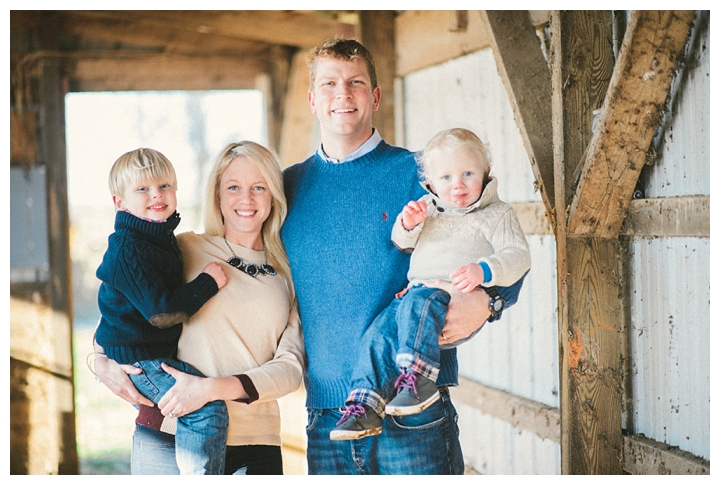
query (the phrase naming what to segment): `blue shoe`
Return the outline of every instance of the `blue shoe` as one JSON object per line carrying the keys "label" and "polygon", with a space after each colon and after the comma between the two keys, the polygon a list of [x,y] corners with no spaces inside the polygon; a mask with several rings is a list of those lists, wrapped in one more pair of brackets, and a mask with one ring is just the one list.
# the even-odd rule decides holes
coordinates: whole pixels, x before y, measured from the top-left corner
{"label": "blue shoe", "polygon": [[342,417],[337,423],[337,427],[330,432],[330,440],[348,440],[357,439],[380,434],[382,431],[382,421],[378,414],[369,406],[358,404],[352,404],[346,408]]}
{"label": "blue shoe", "polygon": [[419,413],[431,405],[438,400],[440,395],[435,382],[420,374],[403,370],[403,372],[396,382],[395,386],[398,392],[395,398],[388,403],[385,410],[386,414],[399,416],[415,414]]}

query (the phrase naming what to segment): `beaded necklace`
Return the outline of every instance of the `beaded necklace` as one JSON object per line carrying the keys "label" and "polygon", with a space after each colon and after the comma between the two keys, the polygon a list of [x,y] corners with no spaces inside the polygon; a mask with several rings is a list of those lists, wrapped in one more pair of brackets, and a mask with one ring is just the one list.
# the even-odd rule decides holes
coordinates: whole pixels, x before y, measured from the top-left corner
{"label": "beaded necklace", "polygon": [[242,258],[238,257],[234,252],[225,237],[223,238],[232,255],[232,257],[227,260],[227,263],[248,275],[254,278],[258,275],[262,275],[275,276],[277,273],[271,265],[265,263],[260,265],[259,266],[253,263],[245,263]]}

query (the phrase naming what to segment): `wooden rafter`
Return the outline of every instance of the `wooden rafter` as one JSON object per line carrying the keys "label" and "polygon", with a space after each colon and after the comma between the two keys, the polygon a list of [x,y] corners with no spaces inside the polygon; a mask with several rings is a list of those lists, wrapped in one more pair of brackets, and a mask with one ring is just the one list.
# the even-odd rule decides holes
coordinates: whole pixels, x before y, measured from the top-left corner
{"label": "wooden rafter", "polygon": [[541,47],[527,11],[482,11],[498,68],[504,83],[531,165],[547,214],[552,215],[555,200],[554,189],[553,144],[551,98],[551,79],[548,65],[542,53]]}
{"label": "wooden rafter", "polygon": [[587,236],[613,238],[618,236],[651,142],[660,121],[677,62],[683,51],[694,15],[694,11],[633,11],[613,73],[596,130],[588,146],[587,155],[570,209],[568,221],[568,235],[573,236]]}
{"label": "wooden rafter", "polygon": [[[105,24],[112,28],[112,24],[131,25],[145,29],[144,35],[161,35],[170,33],[174,41],[182,42],[185,35],[192,39],[203,38],[224,38],[233,42],[243,41],[270,44],[276,44],[306,48],[311,47],[329,38],[351,34],[355,31],[352,25],[342,23],[330,17],[320,15],[310,12],[271,10],[246,10],[200,11],[79,11],[72,12],[72,17]],[[128,35],[127,42],[132,42],[132,37]],[[115,37],[123,32],[115,31]],[[80,25],[74,27],[80,29]]]}

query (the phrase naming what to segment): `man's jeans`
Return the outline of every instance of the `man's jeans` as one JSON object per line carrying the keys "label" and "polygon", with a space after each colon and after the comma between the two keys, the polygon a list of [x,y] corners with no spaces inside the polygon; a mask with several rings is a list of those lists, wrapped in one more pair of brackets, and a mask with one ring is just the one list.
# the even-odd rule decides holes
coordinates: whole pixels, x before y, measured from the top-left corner
{"label": "man's jeans", "polygon": [[440,399],[421,413],[407,416],[387,416],[383,421],[382,434],[356,440],[330,441],[329,432],[334,429],[342,414],[338,409],[309,409],[307,430],[308,442],[307,454],[309,475],[332,474],[362,475],[367,474],[401,474],[416,475],[464,474],[464,464],[458,436],[457,414],[447,389],[442,389]]}
{"label": "man's jeans", "polygon": [[[196,474],[212,475],[224,473],[225,457],[225,448],[227,440],[228,414],[224,401],[211,401],[201,408],[177,419],[175,455],[181,474]],[[203,375],[188,364],[172,359],[155,359],[137,362],[133,365],[143,370],[142,374],[130,375],[131,380],[140,393],[157,404],[162,397],[175,383],[175,379],[160,367],[163,362],[181,371],[198,376]]]}
{"label": "man's jeans", "polygon": [[401,296],[396,297],[375,319],[368,328],[362,338],[357,362],[352,374],[351,385],[352,390],[347,401],[365,404],[372,407],[383,417],[386,402],[395,397],[394,384],[402,369],[416,372],[436,382],[440,367],[440,348],[438,344],[438,338],[444,326],[450,295],[442,289],[419,286],[410,288]]}

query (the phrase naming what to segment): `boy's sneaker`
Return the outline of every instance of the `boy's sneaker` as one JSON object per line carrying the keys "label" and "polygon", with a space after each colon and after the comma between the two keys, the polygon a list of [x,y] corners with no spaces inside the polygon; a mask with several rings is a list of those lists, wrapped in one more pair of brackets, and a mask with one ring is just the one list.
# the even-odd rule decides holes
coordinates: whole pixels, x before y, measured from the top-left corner
{"label": "boy's sneaker", "polygon": [[420,374],[404,371],[396,381],[395,386],[398,392],[395,398],[387,405],[385,410],[386,414],[399,416],[415,414],[419,413],[431,405],[438,400],[440,395],[435,382]]}
{"label": "boy's sneaker", "polygon": [[337,427],[330,432],[330,440],[348,440],[357,439],[380,434],[382,431],[382,419],[370,406],[358,404],[352,404],[346,408],[342,417],[337,423]]}

